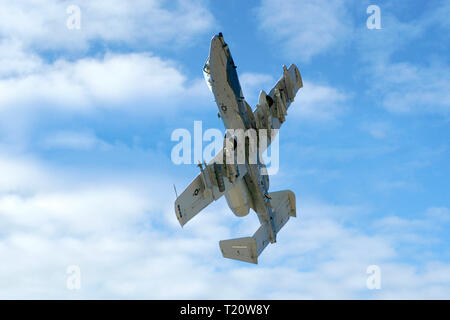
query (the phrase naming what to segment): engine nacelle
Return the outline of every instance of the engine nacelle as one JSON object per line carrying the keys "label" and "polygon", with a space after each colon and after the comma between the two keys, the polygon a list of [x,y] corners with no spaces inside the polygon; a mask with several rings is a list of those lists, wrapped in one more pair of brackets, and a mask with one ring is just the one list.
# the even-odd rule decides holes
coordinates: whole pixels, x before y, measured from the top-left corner
{"label": "engine nacelle", "polygon": [[252,201],[247,187],[244,181],[245,180],[241,180],[232,188],[228,191],[225,195],[228,205],[235,215],[241,217],[246,216],[249,212],[250,207],[252,207]]}

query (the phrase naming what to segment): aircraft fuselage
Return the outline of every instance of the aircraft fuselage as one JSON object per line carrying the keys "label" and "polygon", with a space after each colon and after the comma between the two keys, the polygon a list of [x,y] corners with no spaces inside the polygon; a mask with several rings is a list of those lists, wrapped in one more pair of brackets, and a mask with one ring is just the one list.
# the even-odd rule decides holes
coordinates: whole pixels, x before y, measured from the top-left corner
{"label": "aircraft fuselage", "polygon": [[[218,106],[220,115],[227,129],[241,129],[246,130],[253,129],[257,129],[255,119],[252,110],[244,98],[237,74],[236,67],[227,44],[224,41],[220,33],[212,39],[211,43],[210,54],[204,69],[210,71],[210,78],[208,80]],[[248,214],[250,208],[255,210],[261,223],[267,223],[270,231],[274,229],[273,222],[273,216],[268,195],[268,177],[263,177],[261,171],[263,164],[258,150],[253,150],[256,151],[257,164],[249,164],[249,157],[245,157],[247,172],[246,176],[229,191],[225,195],[228,204],[231,210],[238,216],[244,216]],[[271,243],[276,241],[276,233],[271,231],[270,236]],[[245,151],[247,155],[250,152],[248,143],[245,143]]]}

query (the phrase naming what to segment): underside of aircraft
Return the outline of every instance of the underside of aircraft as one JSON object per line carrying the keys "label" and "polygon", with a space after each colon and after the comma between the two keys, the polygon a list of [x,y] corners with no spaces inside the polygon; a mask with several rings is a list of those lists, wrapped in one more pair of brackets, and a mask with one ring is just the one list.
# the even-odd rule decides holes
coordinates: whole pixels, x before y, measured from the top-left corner
{"label": "underside of aircraft", "polygon": [[[260,253],[270,243],[275,243],[277,234],[289,219],[296,216],[296,204],[294,192],[288,190],[273,192],[269,192],[269,179],[261,156],[284,122],[289,107],[294,100],[297,92],[303,85],[301,76],[297,67],[293,64],[288,68],[283,65],[283,75],[267,95],[264,91],[260,92],[258,103],[254,112],[244,99],[233,59],[221,33],[211,39],[210,54],[203,69],[205,79],[215,98],[219,111],[219,116],[227,129],[223,149],[206,165],[199,164],[201,172],[177,198],[175,202],[175,210],[179,223],[183,226],[210,203],[224,195],[229,206],[235,215],[241,217],[246,216],[252,208],[256,213],[261,225],[252,236],[220,241],[219,246],[224,257],[257,264]],[[228,134],[231,130],[244,132],[244,140]],[[254,133],[256,143],[252,143],[249,132]],[[263,138],[267,140],[267,144],[260,144]],[[252,153],[255,153],[254,161],[250,161]],[[242,157],[240,159],[238,150],[242,150]],[[242,149],[237,146],[242,145]]]}

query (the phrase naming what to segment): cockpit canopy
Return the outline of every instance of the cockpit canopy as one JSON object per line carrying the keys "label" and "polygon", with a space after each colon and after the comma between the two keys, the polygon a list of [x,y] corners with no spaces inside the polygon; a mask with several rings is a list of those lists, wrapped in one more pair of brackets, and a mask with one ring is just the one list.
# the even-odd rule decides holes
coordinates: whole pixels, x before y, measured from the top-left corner
{"label": "cockpit canopy", "polygon": [[210,59],[209,56],[203,68],[203,74],[207,85],[210,91],[212,92],[212,83],[210,71]]}

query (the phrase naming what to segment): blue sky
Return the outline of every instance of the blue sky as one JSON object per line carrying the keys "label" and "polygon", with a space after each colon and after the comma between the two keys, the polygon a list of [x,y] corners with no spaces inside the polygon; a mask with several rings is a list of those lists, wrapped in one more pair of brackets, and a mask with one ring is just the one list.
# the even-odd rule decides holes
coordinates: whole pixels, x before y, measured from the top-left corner
{"label": "blue sky", "polygon": [[[205,298],[280,299],[345,298],[379,299],[400,298],[450,298],[450,262],[449,143],[450,98],[449,23],[450,5],[444,1],[273,1],[117,1],[1,1],[0,5],[0,298]],[[247,101],[254,107],[260,90],[270,90],[282,73],[282,65],[297,64],[305,85],[299,92],[280,133],[280,171],[271,177],[270,191],[291,189],[297,196],[297,218],[290,220],[278,236],[278,244],[267,247],[256,266],[223,259],[218,246],[219,240],[251,235],[259,226],[255,213],[243,218],[235,217],[221,198],[181,229],[173,210],[173,183],[181,191],[199,171],[194,165],[173,165],[170,156],[175,143],[169,138],[175,128],[193,129],[194,121],[202,121],[203,127],[224,129],[201,71],[208,54],[211,36],[222,31],[233,55]],[[81,267],[81,290],[67,290],[67,269],[71,264]],[[368,290],[366,267],[377,264],[381,271],[381,290]],[[367,8],[371,3],[380,7],[381,29],[367,29]],[[67,29],[68,5],[78,5],[81,10],[81,29]]]}

